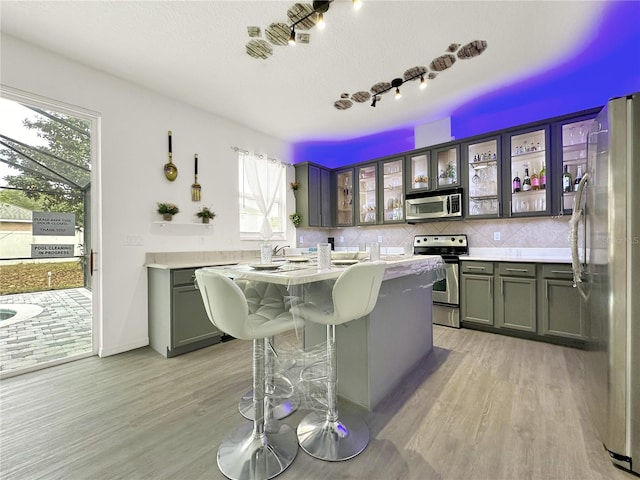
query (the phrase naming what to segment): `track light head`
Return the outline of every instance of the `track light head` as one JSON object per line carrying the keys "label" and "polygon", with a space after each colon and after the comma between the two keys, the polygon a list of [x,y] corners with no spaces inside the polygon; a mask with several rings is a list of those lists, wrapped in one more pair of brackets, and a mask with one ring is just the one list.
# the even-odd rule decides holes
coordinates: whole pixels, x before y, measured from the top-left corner
{"label": "track light head", "polygon": [[324,19],[323,13],[321,12],[320,11],[317,15],[317,19],[316,26],[321,30],[325,29],[326,25]]}
{"label": "track light head", "polygon": [[425,89],[427,86],[426,82],[424,78],[424,75],[421,75],[420,78],[420,84],[419,88],[421,89]]}
{"label": "track light head", "polygon": [[396,89],[396,97],[394,98],[398,99],[401,98],[401,95],[399,87],[403,84],[403,80],[400,78],[396,78],[392,80],[391,85],[392,87]]}
{"label": "track light head", "polygon": [[374,95],[373,98],[371,105],[371,107],[376,107],[377,100],[378,100],[376,95]]}
{"label": "track light head", "polygon": [[353,8],[355,10],[359,10],[362,6],[362,0],[352,0]]}
{"label": "track light head", "polygon": [[296,38],[295,27],[292,27],[291,30],[290,36],[288,42],[289,45],[295,45],[296,43]]}

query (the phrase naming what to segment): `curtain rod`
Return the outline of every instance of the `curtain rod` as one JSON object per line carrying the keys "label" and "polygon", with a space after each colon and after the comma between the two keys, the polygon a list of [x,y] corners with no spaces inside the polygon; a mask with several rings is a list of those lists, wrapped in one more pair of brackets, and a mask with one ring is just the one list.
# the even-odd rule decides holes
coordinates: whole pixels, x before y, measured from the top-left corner
{"label": "curtain rod", "polygon": [[[277,162],[286,166],[292,166],[292,164],[270,157],[260,154],[254,153],[257,157],[262,159],[266,158],[268,160],[275,162]],[[239,153],[250,154],[248,153],[253,153],[245,149],[242,149],[236,146],[231,146],[230,148],[235,151]]]}

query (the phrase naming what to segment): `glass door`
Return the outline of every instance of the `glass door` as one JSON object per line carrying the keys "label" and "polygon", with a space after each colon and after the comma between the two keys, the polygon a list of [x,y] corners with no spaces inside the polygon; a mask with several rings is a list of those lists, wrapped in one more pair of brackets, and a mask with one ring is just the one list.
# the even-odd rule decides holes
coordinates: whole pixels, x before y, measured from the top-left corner
{"label": "glass door", "polygon": [[510,170],[509,175],[512,180],[511,184],[510,215],[544,213],[548,211],[547,179],[549,127],[538,128],[509,136],[510,164]]}
{"label": "glass door", "polygon": [[364,165],[356,168],[356,174],[358,179],[357,212],[356,224],[361,225],[365,225],[376,224],[378,219],[377,214],[378,207],[377,202],[377,164]]}
{"label": "glass door", "polygon": [[404,221],[404,213],[403,204],[404,206],[403,158],[386,161],[381,161],[382,181],[383,188],[382,199],[382,208],[383,214],[382,219],[383,223],[391,223]]}
{"label": "glass door", "polygon": [[336,174],[336,203],[337,207],[336,224],[338,226],[353,226],[354,208],[353,203],[354,189],[353,191],[354,181],[353,177],[354,173],[353,169],[338,171]]}
{"label": "glass door", "polygon": [[499,196],[499,169],[500,147],[499,136],[479,142],[466,145],[466,154],[468,173],[468,198],[467,217],[480,217],[485,216],[494,217],[498,216],[500,211]]}
{"label": "glass door", "polygon": [[593,118],[591,118],[562,125],[561,130],[562,158],[562,166],[561,189],[562,194],[561,211],[565,213],[571,213],[574,207],[575,195],[575,191],[587,166],[587,139],[589,130],[593,122]]}
{"label": "glass door", "polygon": [[408,183],[410,192],[425,191],[430,189],[429,181],[431,177],[430,170],[430,151],[423,151],[407,157],[407,170],[408,174],[407,183]]}
{"label": "glass door", "polygon": [[438,189],[450,188],[459,185],[459,146],[453,146],[448,148],[434,151],[435,160],[436,164],[437,180],[436,184]]}

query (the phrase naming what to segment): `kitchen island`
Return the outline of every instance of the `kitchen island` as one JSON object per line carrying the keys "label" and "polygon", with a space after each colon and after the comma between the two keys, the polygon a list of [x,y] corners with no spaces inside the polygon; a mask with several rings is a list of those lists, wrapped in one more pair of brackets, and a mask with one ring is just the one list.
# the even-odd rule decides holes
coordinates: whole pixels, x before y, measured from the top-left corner
{"label": "kitchen island", "polygon": [[[411,256],[383,257],[387,264],[378,300],[374,310],[367,316],[339,326],[337,331],[338,389],[339,395],[369,410],[373,410],[380,401],[397,387],[403,378],[433,350],[432,304],[431,295],[433,282],[445,277],[441,256]],[[303,301],[311,296],[323,295],[330,296],[333,283],[345,268],[337,266],[324,270],[318,270],[317,265],[289,265],[272,272],[255,270],[247,265],[230,266],[212,267],[217,271],[233,278],[280,284],[287,287],[290,294],[299,298]],[[307,322],[304,327],[304,349],[308,350],[326,341],[326,326]]]}

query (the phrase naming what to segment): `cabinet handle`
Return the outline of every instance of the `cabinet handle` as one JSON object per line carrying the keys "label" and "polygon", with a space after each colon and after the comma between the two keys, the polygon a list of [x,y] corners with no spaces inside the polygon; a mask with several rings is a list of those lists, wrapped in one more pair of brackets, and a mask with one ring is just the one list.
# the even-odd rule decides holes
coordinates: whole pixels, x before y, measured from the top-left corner
{"label": "cabinet handle", "polygon": [[504,270],[514,272],[528,272],[528,270],[527,269],[513,268],[507,268]]}
{"label": "cabinet handle", "polygon": [[[491,281],[489,281],[489,297],[490,301],[493,295],[492,290],[492,286],[493,282]],[[490,280],[492,280],[491,278]]]}
{"label": "cabinet handle", "polygon": [[554,270],[550,273],[559,274],[572,275],[573,272],[571,271],[564,271]]}
{"label": "cabinet handle", "polygon": [[466,268],[470,270],[485,270],[485,267],[477,266],[467,266]]}
{"label": "cabinet handle", "polygon": [[512,215],[512,202],[510,199],[509,204],[509,217],[513,216]]}
{"label": "cabinet handle", "polygon": [[500,279],[501,292],[501,296],[504,300],[504,283],[503,279]]}

